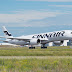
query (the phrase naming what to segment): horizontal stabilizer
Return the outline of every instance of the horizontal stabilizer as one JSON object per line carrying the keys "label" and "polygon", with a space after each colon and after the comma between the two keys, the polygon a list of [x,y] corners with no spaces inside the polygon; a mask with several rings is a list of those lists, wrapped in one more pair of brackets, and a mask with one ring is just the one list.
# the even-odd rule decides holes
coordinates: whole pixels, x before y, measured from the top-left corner
{"label": "horizontal stabilizer", "polygon": [[4,36],[0,36],[0,38],[6,38]]}
{"label": "horizontal stabilizer", "polygon": [[1,40],[0,41],[4,42],[8,42],[9,41]]}

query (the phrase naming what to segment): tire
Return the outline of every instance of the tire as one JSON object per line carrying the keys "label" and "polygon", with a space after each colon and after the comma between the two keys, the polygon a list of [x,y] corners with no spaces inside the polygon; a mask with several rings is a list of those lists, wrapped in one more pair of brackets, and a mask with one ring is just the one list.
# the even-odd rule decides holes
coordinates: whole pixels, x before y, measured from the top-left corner
{"label": "tire", "polygon": [[41,49],[47,49],[47,47],[41,47]]}
{"label": "tire", "polygon": [[35,47],[29,47],[29,49],[35,49]]}

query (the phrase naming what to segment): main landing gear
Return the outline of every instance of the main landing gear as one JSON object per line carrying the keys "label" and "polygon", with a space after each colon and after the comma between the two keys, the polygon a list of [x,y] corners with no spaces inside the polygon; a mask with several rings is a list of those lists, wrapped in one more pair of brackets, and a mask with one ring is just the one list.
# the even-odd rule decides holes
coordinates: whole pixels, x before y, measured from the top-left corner
{"label": "main landing gear", "polygon": [[41,49],[47,49],[47,47],[41,47]]}
{"label": "main landing gear", "polygon": [[29,47],[29,49],[35,49],[35,47]]}
{"label": "main landing gear", "polygon": [[41,47],[41,49],[47,49],[47,48],[44,43]]}
{"label": "main landing gear", "polygon": [[[47,48],[46,44],[42,44],[41,47],[41,49],[47,49]],[[28,48],[30,49],[34,49],[36,48],[32,46],[30,47]]]}

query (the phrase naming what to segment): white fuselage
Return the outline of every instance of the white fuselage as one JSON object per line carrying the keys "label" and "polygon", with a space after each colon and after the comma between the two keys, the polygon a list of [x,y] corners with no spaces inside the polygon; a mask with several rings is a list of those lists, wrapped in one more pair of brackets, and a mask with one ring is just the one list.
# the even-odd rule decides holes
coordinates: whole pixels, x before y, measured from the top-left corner
{"label": "white fuselage", "polygon": [[[47,43],[57,41],[70,40],[72,39],[72,30],[65,30],[61,31],[58,31],[45,33],[35,34],[33,35],[21,36],[17,38],[24,38],[28,39],[26,38],[33,39],[37,39],[44,40],[44,41],[40,43],[42,44],[43,43]],[[30,45],[30,43],[26,41],[20,40],[15,40],[7,39],[8,43],[19,45]],[[46,41],[45,42],[45,40],[46,40]]]}

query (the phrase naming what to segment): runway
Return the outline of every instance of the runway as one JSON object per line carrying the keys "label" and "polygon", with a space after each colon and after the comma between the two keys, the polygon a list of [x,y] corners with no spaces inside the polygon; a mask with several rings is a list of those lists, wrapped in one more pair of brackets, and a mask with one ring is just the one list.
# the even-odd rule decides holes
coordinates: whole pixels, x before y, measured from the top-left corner
{"label": "runway", "polygon": [[54,59],[52,58],[56,59],[67,58],[71,58],[72,60],[72,56],[0,56],[0,59],[35,59],[33,58],[40,59],[52,59],[50,58]]}

